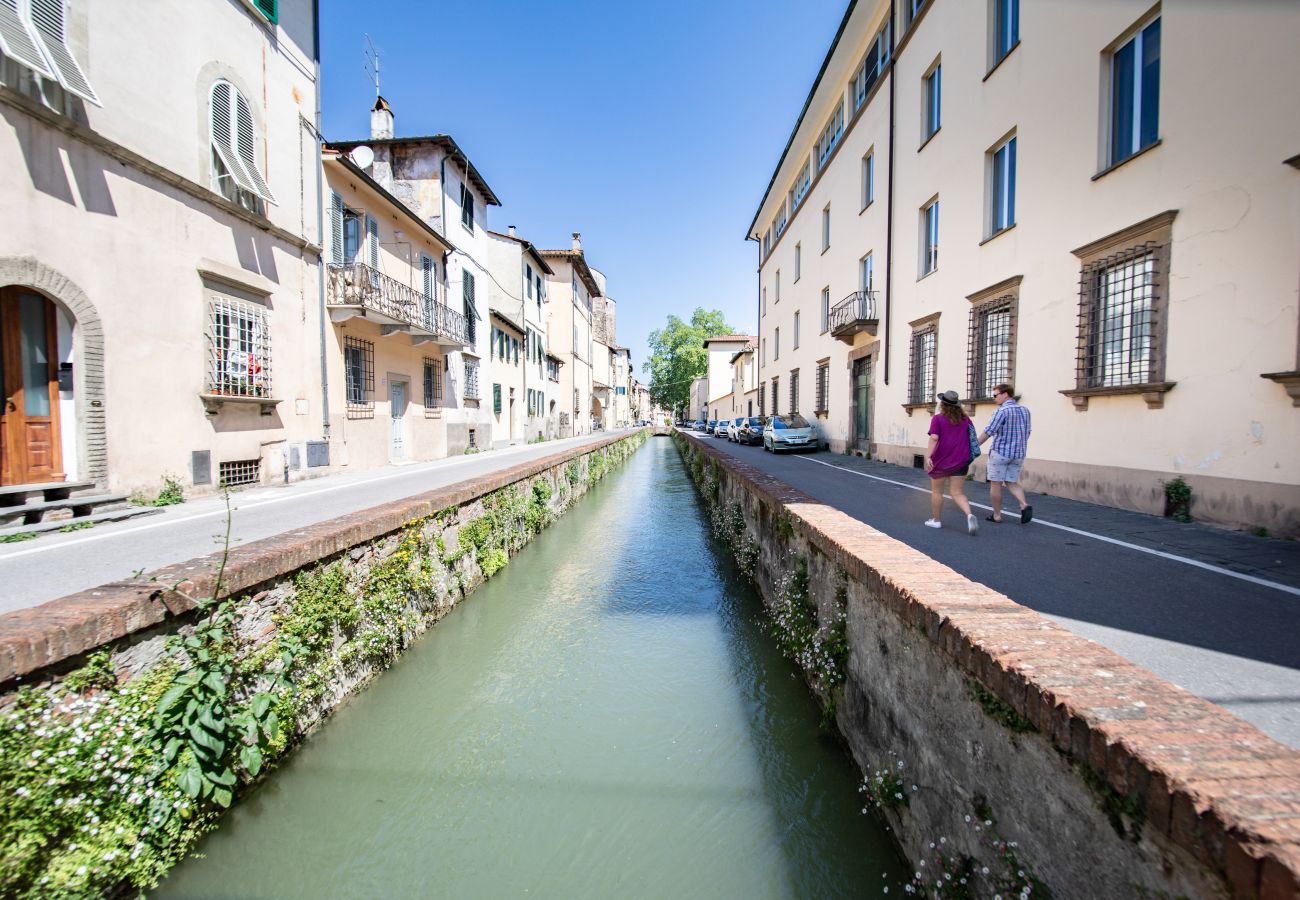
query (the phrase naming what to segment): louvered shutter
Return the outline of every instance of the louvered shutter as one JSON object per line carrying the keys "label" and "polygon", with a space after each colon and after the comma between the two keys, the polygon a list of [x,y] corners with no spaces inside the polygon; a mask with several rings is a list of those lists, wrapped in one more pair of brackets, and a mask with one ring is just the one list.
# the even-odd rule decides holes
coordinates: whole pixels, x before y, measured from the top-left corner
{"label": "louvered shutter", "polygon": [[[0,53],[20,63],[45,78],[57,80],[53,71],[32,30],[19,14],[19,0],[0,0]],[[27,0],[22,0],[25,6]]]}
{"label": "louvered shutter", "polygon": [[68,91],[97,106],[102,105],[67,44],[65,29],[65,11],[64,0],[30,0],[30,20],[37,38],[61,85]]}
{"label": "louvered shutter", "polygon": [[430,300],[435,298],[435,265],[433,259],[425,255],[421,255],[421,264],[423,276],[423,293],[425,298]]}
{"label": "louvered shutter", "polygon": [[372,269],[378,271],[379,267],[379,230],[377,220],[367,215],[366,220],[366,227],[368,239],[368,246],[367,250],[368,254],[369,264]]}
{"label": "louvered shutter", "polygon": [[234,149],[234,135],[232,129],[235,90],[228,82],[218,81],[213,84],[210,94],[212,143],[214,150],[239,188],[251,192],[256,193],[238,155]]}
{"label": "louvered shutter", "polygon": [[330,220],[331,224],[330,247],[330,263],[337,266],[343,265],[344,261],[344,206],[342,197],[336,192],[331,192]]}
{"label": "louvered shutter", "polygon": [[235,148],[248,176],[253,192],[271,204],[276,202],[260,172],[257,163],[255,130],[250,108],[245,97],[236,90],[232,90],[235,106],[236,143]]}
{"label": "louvered shutter", "polygon": [[277,0],[253,0],[254,6],[266,17],[269,22],[274,23],[278,22]]}

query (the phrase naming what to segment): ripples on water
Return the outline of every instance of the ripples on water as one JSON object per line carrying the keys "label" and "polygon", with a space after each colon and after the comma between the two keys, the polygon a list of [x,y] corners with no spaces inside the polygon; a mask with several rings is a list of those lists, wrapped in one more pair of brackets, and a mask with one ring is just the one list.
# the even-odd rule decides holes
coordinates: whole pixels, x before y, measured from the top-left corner
{"label": "ripples on water", "polygon": [[674,447],[662,437],[651,441],[411,649],[393,669],[344,707],[264,784],[239,804],[199,849],[206,857],[180,865],[157,894],[178,897],[727,898],[877,896],[903,874],[882,829],[861,813],[854,771],[839,747],[818,732],[819,710],[760,627],[759,599],[712,543],[704,514]]}

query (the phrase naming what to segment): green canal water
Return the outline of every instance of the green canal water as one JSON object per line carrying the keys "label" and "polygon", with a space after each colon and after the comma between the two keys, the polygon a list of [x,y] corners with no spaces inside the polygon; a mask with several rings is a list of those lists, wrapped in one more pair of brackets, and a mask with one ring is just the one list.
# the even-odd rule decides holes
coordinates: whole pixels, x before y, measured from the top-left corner
{"label": "green canal water", "polygon": [[245,798],[156,892],[158,897],[287,898],[295,897],[812,898],[897,895],[905,873],[882,827],[862,812],[855,771],[839,744],[819,732],[817,706],[762,628],[760,600],[714,543],[691,482],[669,440],[653,439],[447,617],[389,671],[344,707],[257,790]]}

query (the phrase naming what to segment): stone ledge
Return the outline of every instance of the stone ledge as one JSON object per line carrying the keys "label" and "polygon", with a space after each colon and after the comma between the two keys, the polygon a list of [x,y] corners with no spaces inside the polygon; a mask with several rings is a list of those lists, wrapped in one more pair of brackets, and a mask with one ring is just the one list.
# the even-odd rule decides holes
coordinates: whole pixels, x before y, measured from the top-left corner
{"label": "stone ledge", "polygon": [[698,451],[715,460],[760,500],[787,511],[805,537],[909,626],[921,630],[942,654],[1035,726],[1049,743],[1073,762],[1092,769],[1112,790],[1145,805],[1146,825],[1187,851],[1200,863],[1218,874],[1234,897],[1280,900],[1300,896],[1300,753],[1276,741],[1244,721],[1034,612],[840,511],[820,503],[770,475],[718,451],[702,440],[693,440]]}
{"label": "stone ledge", "polygon": [[[173,586],[198,597],[211,595],[222,554],[215,553],[166,566],[132,580],[111,582],[29,608],[0,615],[0,692],[12,689],[15,682],[104,645],[156,626],[168,617],[186,614],[194,605],[166,589]],[[409,522],[432,515],[449,506],[458,506],[491,492],[630,437],[636,432],[628,432],[413,496],[232,548],[225,571],[225,595],[237,595],[308,565],[401,529]]]}

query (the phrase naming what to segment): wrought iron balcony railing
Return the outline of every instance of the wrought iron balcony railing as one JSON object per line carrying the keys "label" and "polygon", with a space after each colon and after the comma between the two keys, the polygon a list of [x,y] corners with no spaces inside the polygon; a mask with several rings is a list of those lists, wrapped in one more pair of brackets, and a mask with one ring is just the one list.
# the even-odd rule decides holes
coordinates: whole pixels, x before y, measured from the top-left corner
{"label": "wrought iron balcony railing", "polygon": [[832,335],[838,338],[852,338],[853,334],[863,330],[873,332],[878,323],[876,308],[876,291],[856,291],[830,309],[829,315],[829,327]]}
{"label": "wrought iron balcony railing", "polygon": [[394,325],[419,336],[418,331],[432,336],[442,343],[468,344],[467,322],[463,315],[361,262],[350,265],[329,265],[327,279],[327,305],[337,308],[358,308],[374,314],[376,319],[387,325]]}

